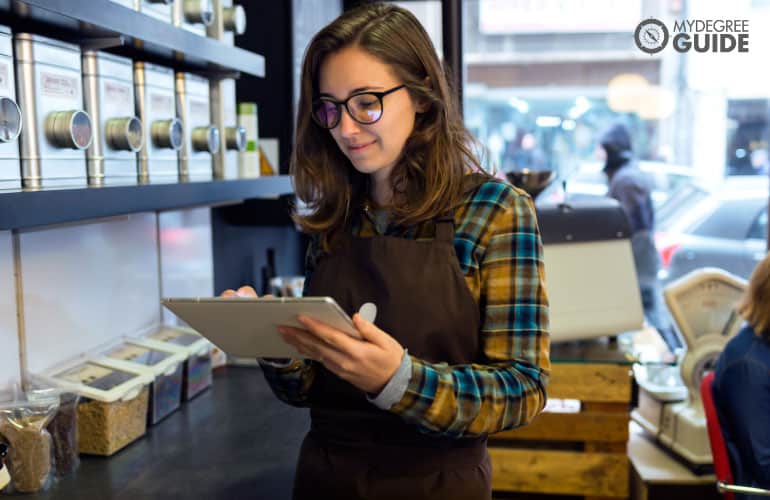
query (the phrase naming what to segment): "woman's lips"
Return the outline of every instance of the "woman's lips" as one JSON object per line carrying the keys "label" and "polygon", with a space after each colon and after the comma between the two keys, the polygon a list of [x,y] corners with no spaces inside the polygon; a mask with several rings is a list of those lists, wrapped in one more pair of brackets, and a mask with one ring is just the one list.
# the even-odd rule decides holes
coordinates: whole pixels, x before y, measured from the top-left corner
{"label": "woman's lips", "polygon": [[373,142],[366,143],[359,145],[352,145],[348,146],[349,151],[352,153],[358,153],[363,151],[371,145],[377,141],[371,141]]}

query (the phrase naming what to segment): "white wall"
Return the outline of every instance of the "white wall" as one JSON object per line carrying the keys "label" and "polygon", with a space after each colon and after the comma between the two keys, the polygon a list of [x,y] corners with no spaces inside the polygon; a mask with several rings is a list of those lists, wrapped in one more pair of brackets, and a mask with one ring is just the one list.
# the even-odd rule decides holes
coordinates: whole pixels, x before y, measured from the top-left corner
{"label": "white wall", "polygon": [[0,390],[10,384],[11,379],[16,379],[20,376],[18,339],[17,332],[16,309],[13,256],[12,247],[12,236],[10,231],[0,231]]}
{"label": "white wall", "polygon": [[33,372],[41,371],[120,336],[135,334],[158,325],[160,321],[157,226],[154,212],[127,216],[103,221],[19,233],[27,360],[28,369]]}
{"label": "white wall", "polygon": [[[214,293],[213,253],[210,208],[198,208],[189,210],[161,212],[158,217],[161,271],[161,296],[166,297],[211,297]],[[165,309],[163,309],[163,320],[165,324],[179,324],[179,321],[174,314]]]}

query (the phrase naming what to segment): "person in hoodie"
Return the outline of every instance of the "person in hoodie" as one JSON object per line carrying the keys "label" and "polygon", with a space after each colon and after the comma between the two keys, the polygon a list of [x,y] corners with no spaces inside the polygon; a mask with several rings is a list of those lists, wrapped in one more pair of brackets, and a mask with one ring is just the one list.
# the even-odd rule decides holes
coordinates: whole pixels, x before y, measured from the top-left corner
{"label": "person in hoodie", "polygon": [[607,177],[609,186],[607,195],[618,201],[628,218],[630,228],[632,249],[644,312],[648,322],[658,330],[665,340],[672,348],[681,346],[681,343],[673,333],[663,303],[657,276],[660,268],[660,259],[654,241],[654,208],[651,196],[652,180],[649,175],[639,169],[634,157],[630,133],[627,127],[621,123],[614,123],[601,134],[599,142],[605,154],[605,164],[603,170]]}

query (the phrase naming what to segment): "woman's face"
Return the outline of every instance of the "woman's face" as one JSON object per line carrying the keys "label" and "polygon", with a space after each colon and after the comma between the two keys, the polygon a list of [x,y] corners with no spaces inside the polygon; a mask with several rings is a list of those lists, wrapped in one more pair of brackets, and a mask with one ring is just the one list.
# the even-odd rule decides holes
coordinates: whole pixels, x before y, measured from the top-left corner
{"label": "woman's face", "polygon": [[[383,97],[382,117],[373,124],[361,124],[352,119],[347,110],[342,107],[340,121],[330,132],[341,150],[359,172],[372,175],[377,183],[387,180],[403,149],[405,143],[413,129],[417,109],[406,87]],[[397,79],[390,67],[359,47],[353,46],[328,55],[321,65],[319,73],[319,94],[340,102],[352,95],[364,91],[381,92],[389,90],[403,83]]]}

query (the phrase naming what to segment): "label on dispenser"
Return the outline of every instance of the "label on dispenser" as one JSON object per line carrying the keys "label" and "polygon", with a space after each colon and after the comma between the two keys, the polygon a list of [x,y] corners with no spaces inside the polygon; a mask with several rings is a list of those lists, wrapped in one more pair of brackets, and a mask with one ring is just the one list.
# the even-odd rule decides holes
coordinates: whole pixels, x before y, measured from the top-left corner
{"label": "label on dispenser", "polygon": [[136,374],[126,372],[90,363],[86,363],[56,376],[63,380],[77,383],[81,383],[87,386],[103,390],[109,390],[131,379],[136,378]]}
{"label": "label on dispenser", "polygon": [[113,82],[106,82],[104,88],[106,98],[110,101],[124,105],[131,106],[131,90],[129,86]]}
{"label": "label on dispenser", "polygon": [[160,114],[167,114],[171,116],[175,116],[175,106],[173,98],[166,94],[150,93],[150,105],[153,112]]}
{"label": "label on dispenser", "polygon": [[45,72],[41,72],[41,88],[44,95],[56,97],[76,97],[78,93],[78,81],[76,78],[64,75]]}
{"label": "label on dispenser", "polygon": [[0,92],[7,95],[10,90],[10,79],[9,68],[8,64],[4,63],[5,62],[0,62]]}

